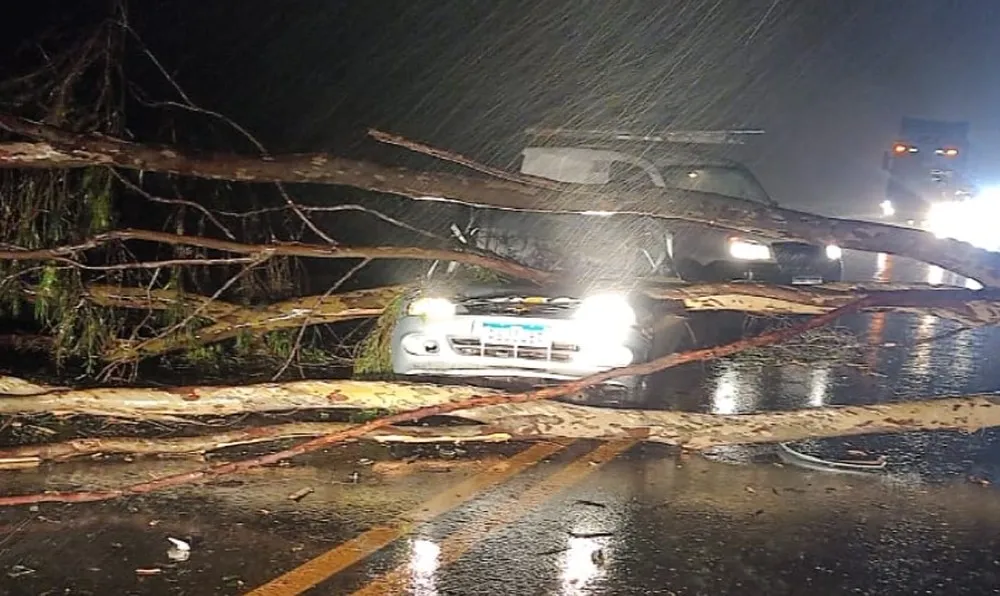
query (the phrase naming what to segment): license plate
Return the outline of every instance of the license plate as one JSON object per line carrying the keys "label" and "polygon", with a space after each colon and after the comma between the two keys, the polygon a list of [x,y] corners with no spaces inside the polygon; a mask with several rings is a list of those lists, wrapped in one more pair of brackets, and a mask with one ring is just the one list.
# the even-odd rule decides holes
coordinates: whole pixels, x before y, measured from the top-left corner
{"label": "license plate", "polygon": [[814,285],[823,283],[822,277],[816,276],[801,276],[797,277],[794,277],[792,281],[793,285]]}
{"label": "license plate", "polygon": [[543,324],[531,323],[515,323],[488,321],[478,323],[478,334],[484,343],[508,344],[531,347],[547,347],[551,342],[548,326]]}

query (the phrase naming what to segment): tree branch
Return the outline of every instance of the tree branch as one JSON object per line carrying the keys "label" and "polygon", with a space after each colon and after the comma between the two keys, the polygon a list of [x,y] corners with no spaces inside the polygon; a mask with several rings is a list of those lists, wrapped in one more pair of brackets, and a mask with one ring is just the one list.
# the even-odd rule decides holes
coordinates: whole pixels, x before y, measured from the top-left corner
{"label": "tree branch", "polygon": [[[933,288],[923,285],[877,284],[833,284],[828,286],[804,288],[745,283],[649,285],[642,291],[652,299],[678,302],[687,312],[710,311],[729,311],[770,316],[824,314],[862,298],[871,300],[860,310],[908,312],[930,314],[955,321],[968,328],[1000,324],[1000,292],[993,290],[976,291],[945,288]],[[233,338],[242,333],[257,335],[280,329],[377,317],[410,286],[386,286],[334,294],[301,297],[252,308],[220,301],[210,301],[208,297],[166,290],[98,285],[88,285],[85,296],[94,304],[115,308],[161,310],[174,307],[182,300],[186,311],[201,309],[200,316],[212,320],[211,324],[191,332],[169,334],[143,344],[124,341],[106,355],[109,360],[130,360],[158,355]],[[34,288],[28,287],[23,291],[30,300],[33,296]]]}
{"label": "tree branch", "polygon": [[183,245],[262,258],[276,256],[339,259],[405,259],[453,261],[488,268],[521,279],[542,283],[553,279],[553,274],[528,267],[517,262],[477,251],[388,246],[362,247],[333,246],[287,242],[278,242],[266,244],[249,244],[200,236],[181,235],[167,232],[133,229],[124,229],[100,234],[78,244],[53,248],[30,250],[0,250],[0,259],[24,261],[65,259],[79,253],[117,241],[139,240],[174,245]]}
{"label": "tree branch", "polygon": [[480,179],[441,173],[419,172],[319,154],[300,154],[260,157],[229,154],[193,155],[176,148],[136,144],[104,136],[76,134],[6,114],[0,114],[0,128],[43,142],[0,144],[0,166],[61,168],[103,165],[213,179],[253,182],[290,182],[343,185],[424,200],[453,201],[471,205],[518,210],[568,212],[606,211],[646,215],[719,227],[772,238],[837,244],[843,248],[904,255],[977,280],[988,286],[1000,286],[1000,255],[954,240],[937,238],[923,231],[854,220],[834,219],[701,192],[674,190],[634,193],[605,191],[596,193],[592,188],[562,185],[560,192],[506,180]]}
{"label": "tree branch", "polygon": [[457,164],[492,177],[546,189],[559,191],[563,189],[563,184],[543,178],[516,174],[482,164],[458,153],[437,148],[393,134],[369,128],[368,135],[379,142],[400,147],[445,161]]}
{"label": "tree branch", "polygon": [[[80,457],[120,454],[151,455],[201,455],[214,451],[238,446],[273,442],[291,439],[321,436],[349,428],[351,424],[338,422],[292,422],[266,426],[231,430],[203,435],[178,437],[100,437],[74,439],[61,442],[16,447],[0,451],[0,469],[4,469],[5,464],[12,464],[17,467],[33,467],[45,462],[58,462]],[[364,438],[382,443],[487,442],[500,442],[512,439],[510,433],[493,431],[484,424],[458,427],[387,427],[369,434]]]}

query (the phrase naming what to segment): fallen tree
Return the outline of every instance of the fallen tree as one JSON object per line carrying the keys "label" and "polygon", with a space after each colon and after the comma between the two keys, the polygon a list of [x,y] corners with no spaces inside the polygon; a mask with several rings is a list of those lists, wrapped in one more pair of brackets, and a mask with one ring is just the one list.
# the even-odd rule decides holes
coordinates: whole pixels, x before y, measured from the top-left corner
{"label": "fallen tree", "polygon": [[[939,240],[926,233],[866,222],[833,219],[717,195],[690,191],[608,192],[503,174],[468,161],[451,159],[489,175],[485,178],[402,169],[322,154],[273,155],[240,126],[226,120],[259,150],[255,156],[231,152],[197,153],[179,147],[125,141],[121,126],[61,126],[0,114],[0,127],[16,138],[0,143],[0,174],[13,194],[27,202],[4,239],[0,260],[12,265],[2,282],[31,275],[25,294],[35,301],[36,312],[65,338],[76,332],[63,322],[86,304],[114,310],[183,311],[181,323],[156,321],[155,336],[118,333],[109,347],[87,334],[84,348],[100,347],[111,361],[131,360],[230,338],[242,331],[256,333],[381,314],[401,288],[367,290],[367,294],[336,293],[340,280],[321,297],[294,298],[256,307],[220,302],[223,292],[262,265],[304,259],[390,259],[416,259],[460,262],[543,284],[558,280],[558,274],[459,246],[342,246],[311,219],[325,207],[304,208],[293,199],[283,183],[338,185],[415,199],[425,206],[443,201],[500,209],[555,212],[620,212],[723,228],[773,238],[837,244],[844,248],[903,255],[979,280],[987,289],[979,291],[887,287],[771,288],[754,284],[722,284],[710,286],[646,285],[646,295],[693,310],[735,310],[756,314],[811,314],[805,323],[719,346],[675,354],[552,387],[515,394],[473,388],[348,381],[315,381],[234,387],[79,389],[38,386],[6,378],[7,397],[0,398],[0,414],[79,413],[170,421],[195,415],[320,408],[389,411],[388,415],[361,424],[296,430],[286,426],[236,431],[226,436],[174,439],[167,451],[206,450],[233,440],[250,441],[325,433],[295,446],[258,457],[206,467],[108,491],[45,494],[0,498],[1,505],[57,501],[92,501],[150,492],[265,466],[342,441],[367,437],[385,440],[457,440],[548,437],[641,438],[694,448],[722,444],[934,428],[970,430],[996,424],[992,399],[982,396],[910,404],[824,409],[733,417],[673,412],[611,411],[548,401],[575,394],[620,375],[651,373],[682,364],[729,356],[746,349],[777,344],[853,313],[885,310],[922,311],[951,317],[969,326],[995,324],[1000,318],[1000,256],[954,240]],[[210,200],[156,197],[128,174],[161,174],[160,180],[196,179],[274,184],[282,205],[262,208],[247,201],[247,211],[225,212]],[[166,205],[166,230],[112,229],[116,183],[133,191],[131,198]],[[9,454],[19,465],[99,449],[100,444],[75,442]],[[168,270],[171,284],[204,280],[209,274],[182,273],[217,268],[232,275],[205,283],[206,295],[166,291]],[[322,245],[303,242],[285,221],[276,227],[253,218],[288,211],[294,223],[325,241]],[[409,424],[447,413],[467,425],[416,430]],[[133,258],[132,243],[159,244],[154,260]],[[116,451],[153,449],[126,439],[103,446]],[[257,222],[237,235],[223,218]],[[120,288],[109,291],[100,276],[125,276]],[[64,213],[72,217],[32,219],[37,214]],[[56,292],[57,282],[70,283],[75,291]],[[207,236],[207,229],[219,230],[226,240]],[[192,332],[188,327],[195,319],[208,321]],[[199,111],[181,91],[187,110]],[[90,326],[106,321],[97,315]],[[381,220],[402,223],[382,214]]]}
{"label": "fallen tree", "polygon": [[[174,421],[195,415],[276,412],[291,410],[401,411],[404,423],[427,415],[410,418],[408,411],[446,413],[466,424],[442,426],[380,426],[360,436],[380,442],[461,442],[551,438],[641,439],[697,450],[724,445],[794,441],[803,439],[928,430],[952,430],[970,432],[1000,425],[1000,398],[991,394],[919,399],[868,406],[844,406],[738,415],[724,415],[656,410],[607,409],[547,400],[541,401],[475,387],[329,380],[226,387],[184,387],[168,389],[110,388],[86,390],[34,388],[42,393],[25,397],[0,399],[0,413],[19,415],[38,413],[124,415],[137,419]],[[38,461],[104,453],[178,454],[201,453],[229,446],[348,432],[354,425],[343,423],[289,423],[196,436],[162,439],[114,438],[79,439],[63,443],[22,447],[0,452],[0,458],[34,458]],[[545,393],[558,396],[559,389]]]}
{"label": "fallen tree", "polygon": [[[994,423],[984,411],[993,409],[993,401],[961,400],[967,409],[944,427],[934,426],[949,418],[931,406],[931,420],[921,419],[923,404],[910,404],[908,409],[884,412],[871,408],[893,408],[889,405],[830,409],[802,413],[790,412],[734,417],[668,412],[658,421],[660,413],[626,412],[623,422],[601,419],[605,412],[544,401],[574,394],[618,376],[649,373],[687,363],[725,357],[750,348],[776,344],[828,324],[867,305],[865,298],[795,326],[710,348],[672,354],[644,363],[615,369],[578,380],[519,394],[489,393],[470,387],[452,392],[432,386],[385,385],[393,411],[407,388],[430,404],[389,414],[262,456],[210,466],[112,490],[71,492],[0,497],[0,506],[48,502],[88,502],[142,494],[266,466],[348,440],[362,438],[375,431],[436,416],[461,412],[463,417],[491,425],[491,434],[503,429],[496,424],[506,425],[512,437],[543,436],[596,436],[615,435],[648,440],[653,439],[693,448],[736,442],[778,441],[799,438],[926,428],[971,428]],[[42,387],[14,379],[7,381],[8,391],[18,396],[0,399],[0,405],[10,399],[15,413],[20,403],[71,396],[66,389]],[[199,392],[183,389],[172,392],[176,401],[201,401]],[[311,402],[316,398],[310,391],[303,394],[285,394],[286,387],[271,385],[278,393]],[[335,390],[322,395],[332,405],[347,401],[342,393]],[[81,398],[100,401],[102,390],[92,391]],[[963,409],[961,404],[948,404],[952,413]],[[369,397],[376,394],[366,385],[361,393]],[[135,408],[126,395],[127,408]],[[511,408],[528,407],[527,413]],[[221,398],[232,388],[223,388]],[[433,404],[435,396],[443,400]]]}

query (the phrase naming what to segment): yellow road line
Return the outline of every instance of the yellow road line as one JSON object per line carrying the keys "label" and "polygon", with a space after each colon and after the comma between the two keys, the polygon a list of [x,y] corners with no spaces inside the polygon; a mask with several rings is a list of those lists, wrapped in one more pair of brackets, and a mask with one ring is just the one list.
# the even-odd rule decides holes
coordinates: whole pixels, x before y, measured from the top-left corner
{"label": "yellow road line", "polygon": [[[605,443],[556,472],[517,497],[508,501],[483,518],[466,525],[440,542],[436,565],[440,568],[453,563],[474,546],[486,538],[489,534],[510,524],[532,511],[560,492],[577,484],[604,464],[635,445],[638,441],[629,440]],[[405,593],[410,584],[411,572],[409,563],[404,563],[372,581],[354,593],[353,596],[368,596]]]}
{"label": "yellow road line", "polygon": [[288,596],[302,593],[355,563],[361,560],[406,534],[416,525],[430,520],[464,503],[483,491],[500,484],[542,460],[566,448],[569,442],[548,442],[537,444],[441,492],[417,507],[391,521],[387,525],[374,527],[248,593],[247,596]]}

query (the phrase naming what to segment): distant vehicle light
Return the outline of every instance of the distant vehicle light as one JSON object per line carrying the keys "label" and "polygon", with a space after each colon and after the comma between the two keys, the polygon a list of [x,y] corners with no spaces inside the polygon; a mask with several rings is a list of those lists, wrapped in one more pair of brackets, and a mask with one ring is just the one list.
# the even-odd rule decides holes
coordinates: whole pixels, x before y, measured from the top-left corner
{"label": "distant vehicle light", "polygon": [[843,251],[839,246],[835,245],[828,245],[825,249],[826,256],[830,260],[840,260],[843,255]]}
{"label": "distant vehicle light", "polygon": [[901,144],[896,144],[893,148],[893,152],[899,154],[906,153],[908,149],[909,148],[905,145]]}
{"label": "distant vehicle light", "polygon": [[916,153],[920,150],[916,147],[910,147],[906,150],[910,153]]}
{"label": "distant vehicle light", "polygon": [[729,242],[729,252],[732,257],[739,260],[768,260],[772,258],[770,247],[766,245],[755,242],[743,240],[738,238],[731,238]]}
{"label": "distant vehicle light", "polygon": [[944,154],[947,156],[952,157],[956,156],[960,153],[957,149],[953,148],[949,148],[944,150]]}
{"label": "distant vehicle light", "polygon": [[880,203],[881,212],[884,217],[891,217],[895,215],[896,211],[894,206],[890,200],[885,200]]}
{"label": "distant vehicle light", "polygon": [[688,172],[687,176],[692,179],[700,177],[699,176],[699,174],[695,171],[690,171],[692,172]]}

